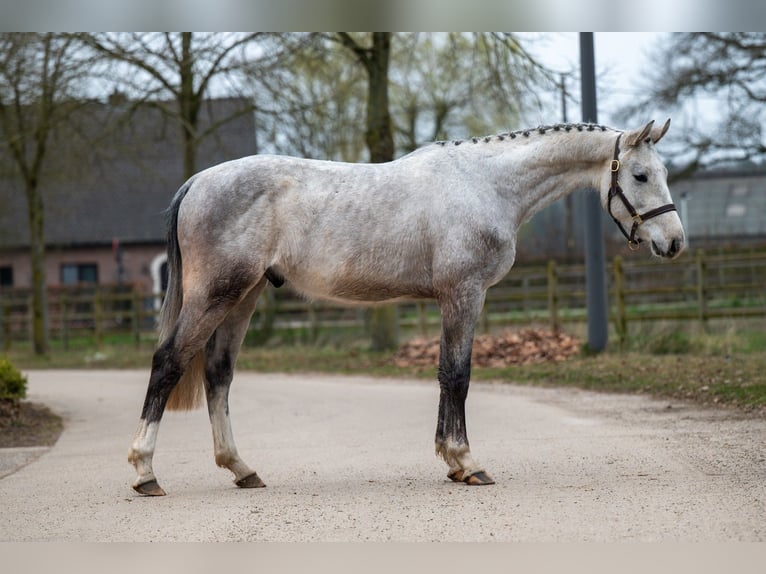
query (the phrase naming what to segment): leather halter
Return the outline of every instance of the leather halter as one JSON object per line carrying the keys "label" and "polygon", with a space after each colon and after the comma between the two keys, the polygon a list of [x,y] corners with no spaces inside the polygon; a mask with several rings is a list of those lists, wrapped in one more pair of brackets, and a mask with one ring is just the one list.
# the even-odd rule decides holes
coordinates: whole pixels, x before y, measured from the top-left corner
{"label": "leather halter", "polygon": [[[610,164],[611,178],[611,183],[608,195],[607,211],[617,225],[623,234],[628,240],[628,245],[631,250],[637,250],[643,239],[636,237],[636,233],[639,226],[647,220],[668,212],[676,211],[675,205],[671,203],[649,210],[642,214],[639,214],[624,194],[622,189],[619,184],[618,179],[619,170],[621,165],[619,159],[620,148],[619,147],[620,140],[622,133],[617,138],[615,145],[614,157]],[[620,199],[629,213],[633,222],[632,227],[629,233],[618,219],[613,215],[611,206],[612,200],[615,196]]]}

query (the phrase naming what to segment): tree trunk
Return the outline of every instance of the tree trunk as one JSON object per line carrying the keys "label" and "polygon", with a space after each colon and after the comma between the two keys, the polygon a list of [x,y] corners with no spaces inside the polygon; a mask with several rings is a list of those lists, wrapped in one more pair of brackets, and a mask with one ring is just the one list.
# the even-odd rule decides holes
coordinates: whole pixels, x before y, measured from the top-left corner
{"label": "tree trunk", "polygon": [[392,161],[394,157],[394,145],[388,95],[388,76],[390,52],[391,33],[373,33],[373,44],[367,60],[368,82],[367,122],[365,138],[370,154],[370,162],[375,163]]}
{"label": "tree trunk", "polygon": [[32,277],[32,325],[33,345],[35,354],[42,355],[48,353],[47,312],[46,275],[45,270],[44,220],[43,201],[35,180],[26,182],[26,194],[28,201],[30,239],[30,257]]}
{"label": "tree trunk", "polygon": [[180,64],[180,89],[178,94],[183,142],[184,179],[188,179],[196,172],[197,124],[200,105],[199,98],[194,89],[194,72],[193,68],[194,56],[192,49],[192,32],[182,32],[182,60]]}
{"label": "tree trunk", "polygon": [[[366,66],[368,73],[368,90],[366,140],[372,163],[378,163],[392,161],[394,157],[393,131],[389,107],[388,90],[388,76],[390,52],[391,32],[373,33],[373,45],[366,60]],[[371,345],[373,350],[378,351],[396,349],[398,345],[398,311],[396,306],[389,305],[374,308],[371,313],[370,324]]]}

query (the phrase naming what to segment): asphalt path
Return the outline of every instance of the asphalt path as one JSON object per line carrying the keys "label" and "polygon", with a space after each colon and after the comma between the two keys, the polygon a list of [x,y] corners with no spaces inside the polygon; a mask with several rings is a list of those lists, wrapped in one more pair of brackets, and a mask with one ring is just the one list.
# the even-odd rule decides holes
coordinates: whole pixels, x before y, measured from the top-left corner
{"label": "asphalt path", "polygon": [[495,486],[473,487],[450,482],[432,447],[439,387],[433,382],[331,376],[237,373],[231,395],[231,415],[240,453],[268,485],[265,489],[237,490],[228,472],[214,466],[211,433],[205,410],[167,414],[161,426],[154,468],[167,497],[143,498],[129,488],[135,476],[126,456],[143,400],[148,373],[144,371],[29,371],[29,399],[44,402],[65,417],[65,430],[53,449],[0,450],[0,521],[0,541],[528,541],[557,542],[610,541],[764,541],[766,537],[766,420],[723,410],[712,410],[640,397],[484,383],[472,383],[467,406],[472,452],[498,482]]}

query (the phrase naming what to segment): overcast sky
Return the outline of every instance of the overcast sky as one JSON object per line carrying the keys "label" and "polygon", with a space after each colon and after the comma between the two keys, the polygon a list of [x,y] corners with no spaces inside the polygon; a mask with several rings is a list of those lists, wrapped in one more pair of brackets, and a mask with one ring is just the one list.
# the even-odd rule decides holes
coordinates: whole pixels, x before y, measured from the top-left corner
{"label": "overcast sky", "polygon": [[[657,45],[664,33],[650,32],[595,32],[594,37],[596,67],[599,78],[599,89],[597,95],[598,118],[600,123],[620,127],[614,117],[614,112],[633,96],[639,93],[639,84],[638,80],[650,64],[649,54]],[[534,55],[551,68],[564,72],[574,70],[578,75],[578,79],[567,86],[577,103],[570,102],[568,109],[568,121],[577,121],[581,120],[579,75],[580,59],[579,33],[544,32],[546,33],[522,33],[522,38],[530,38],[532,42],[529,46]],[[561,105],[559,101],[552,101],[541,113],[541,118],[528,118],[533,123],[553,123],[561,120]]]}

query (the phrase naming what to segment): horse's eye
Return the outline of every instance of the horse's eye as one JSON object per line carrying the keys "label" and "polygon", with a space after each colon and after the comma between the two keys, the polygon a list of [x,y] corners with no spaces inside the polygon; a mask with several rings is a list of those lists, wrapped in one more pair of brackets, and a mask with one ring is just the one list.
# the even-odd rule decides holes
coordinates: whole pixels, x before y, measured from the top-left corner
{"label": "horse's eye", "polygon": [[634,175],[635,180],[642,183],[646,183],[648,180],[647,176],[644,174],[637,174],[639,175]]}

